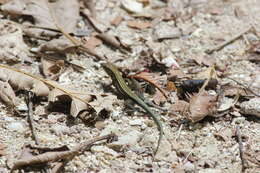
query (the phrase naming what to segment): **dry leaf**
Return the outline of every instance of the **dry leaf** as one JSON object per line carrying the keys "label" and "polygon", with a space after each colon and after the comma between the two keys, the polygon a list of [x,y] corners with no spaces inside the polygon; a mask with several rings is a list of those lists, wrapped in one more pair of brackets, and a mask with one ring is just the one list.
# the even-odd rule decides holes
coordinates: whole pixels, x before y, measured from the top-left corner
{"label": "dry leaf", "polygon": [[169,81],[168,81],[166,85],[166,90],[170,92],[177,91],[177,89],[174,83],[175,82]]}
{"label": "dry leaf", "polygon": [[188,102],[182,100],[178,100],[173,104],[171,105],[170,112],[176,115],[176,112],[181,114],[185,114],[188,110],[189,104]]}
{"label": "dry leaf", "polygon": [[202,71],[196,75],[196,78],[201,79],[206,79],[211,78],[218,79],[217,74],[213,66],[212,67],[208,67],[206,70]]}
{"label": "dry leaf", "polygon": [[201,120],[208,115],[212,115],[215,111],[217,98],[217,95],[210,95],[207,91],[203,91],[199,93],[194,95],[190,95],[189,104],[189,113],[187,114],[187,118],[189,119],[193,122],[197,122]]}
{"label": "dry leaf", "polygon": [[12,88],[9,84],[10,83],[6,82],[0,81],[0,99],[6,104],[11,106],[15,106],[16,104],[17,99],[14,92]]}
{"label": "dry leaf", "polygon": [[24,43],[23,38],[23,32],[19,25],[14,22],[13,22],[6,20],[1,19],[0,22],[0,48],[1,46],[0,53],[0,60],[3,61],[12,62],[27,61],[31,61],[29,57],[28,58],[29,53],[29,49],[27,45]]}
{"label": "dry leaf", "polygon": [[39,48],[39,51],[43,52],[50,51],[59,52],[63,52],[67,50],[68,49],[75,47],[75,45],[69,40],[63,36],[58,39],[52,39],[51,41],[41,44]]}
{"label": "dry leaf", "polygon": [[41,58],[42,69],[43,73],[44,74],[46,78],[54,80],[57,80],[59,76],[63,71],[65,67],[65,63],[64,60],[62,60],[52,61],[45,58]]}
{"label": "dry leaf", "polygon": [[[67,109],[67,111],[63,110],[66,112],[70,112],[70,115],[76,118],[80,112],[85,110],[92,109],[87,104],[77,99],[72,98],[68,95],[61,91],[57,89],[52,89],[54,90],[50,91],[48,98],[48,102],[53,103],[55,104],[53,105],[57,105],[60,103],[65,103],[62,105],[64,109]],[[88,94],[84,95],[80,94],[72,94],[79,97],[87,102],[89,102],[92,100],[93,96]],[[70,92],[71,93],[75,93],[75,91],[70,91],[66,89],[66,91]],[[67,103],[69,104],[64,104]],[[56,108],[58,109],[57,106]]]}
{"label": "dry leaf", "polygon": [[187,75],[180,69],[172,68],[168,68],[167,75],[168,78],[173,79],[178,79],[187,77]]}
{"label": "dry leaf", "polygon": [[153,100],[156,105],[160,105],[160,103],[163,103],[167,101],[167,99],[165,97],[160,91],[156,90],[156,92],[153,97]]}
{"label": "dry leaf", "polygon": [[[37,95],[35,96],[47,96],[49,93],[49,88],[42,82],[31,77],[25,75],[21,73],[14,71],[8,69],[0,68],[0,80],[4,81],[8,81],[8,82],[14,90],[28,90],[33,92]],[[13,75],[10,75],[11,74]]]}
{"label": "dry leaf", "polygon": [[153,25],[149,22],[135,21],[128,21],[127,25],[132,28],[137,29],[144,29],[149,28]]}
{"label": "dry leaf", "polygon": [[[38,26],[56,29],[55,23],[49,10],[48,1],[49,0],[26,0],[20,1],[14,0],[10,2],[1,6],[1,9],[5,12],[9,13],[11,15],[23,15],[32,16],[34,19],[35,25]],[[52,3],[50,3],[50,7],[52,10],[54,14],[58,24],[68,33],[74,32],[77,22],[79,18],[79,5],[77,0],[59,0]],[[36,29],[41,32],[43,31],[38,29]],[[41,34],[40,32],[39,35]]]}
{"label": "dry leaf", "polygon": [[85,44],[87,45],[85,46],[91,49],[94,49],[98,46],[102,44],[102,41],[94,36],[93,36],[89,38]]}
{"label": "dry leaf", "polygon": [[0,143],[0,157],[5,155],[6,154],[5,150],[6,146],[4,144]]}
{"label": "dry leaf", "polygon": [[129,76],[136,79],[140,79],[144,80],[148,82],[154,86],[163,94],[166,99],[167,97],[167,92],[163,89],[162,85],[164,85],[161,83],[165,83],[167,80],[166,81],[166,76],[159,76],[158,74],[145,72],[141,72],[141,73],[135,75]]}
{"label": "dry leaf", "polygon": [[110,23],[111,23],[111,25],[117,26],[122,22],[123,18],[122,16],[117,16],[117,17],[113,19]]}
{"label": "dry leaf", "polygon": [[114,95],[96,95],[96,99],[93,101],[89,103],[92,107],[93,106],[98,113],[102,110],[105,109],[112,111],[114,109],[113,102],[114,104],[117,100],[117,97]]}

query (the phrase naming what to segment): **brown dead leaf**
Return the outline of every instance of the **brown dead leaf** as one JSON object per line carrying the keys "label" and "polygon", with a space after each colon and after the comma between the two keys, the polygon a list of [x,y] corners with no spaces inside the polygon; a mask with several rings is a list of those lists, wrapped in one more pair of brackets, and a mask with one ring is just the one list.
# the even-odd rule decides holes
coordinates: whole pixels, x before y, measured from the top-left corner
{"label": "brown dead leaf", "polygon": [[65,65],[65,64],[64,60],[62,60],[52,61],[45,58],[41,58],[42,69],[43,73],[44,74],[46,78],[54,80],[57,80],[60,74],[64,71]]}
{"label": "brown dead leaf", "polygon": [[129,27],[136,29],[145,29],[150,27],[153,25],[149,22],[137,21],[128,21],[127,24]]}
{"label": "brown dead leaf", "polygon": [[98,46],[102,44],[102,41],[96,37],[95,36],[91,36],[86,42],[85,45],[86,43],[86,47],[93,49],[94,49]]}
{"label": "brown dead leaf", "polygon": [[144,80],[144,81],[148,82],[158,89],[163,95],[166,99],[168,98],[167,93],[163,88],[163,84],[166,83],[166,76],[159,76],[159,75],[155,73],[141,72],[141,73],[134,75],[130,76],[131,78],[140,79]]}
{"label": "brown dead leaf", "polygon": [[166,90],[170,92],[177,91],[177,89],[175,85],[172,81],[168,81],[166,85]]}
{"label": "brown dead leaf", "polygon": [[6,154],[5,150],[6,146],[4,144],[0,143],[0,157],[5,155]]}
{"label": "brown dead leaf", "polygon": [[[1,9],[5,12],[9,13],[11,15],[25,15],[30,16],[34,18],[35,25],[50,28],[56,29],[56,27],[52,17],[49,10],[48,0],[28,0],[18,1],[14,0],[1,6]],[[74,32],[77,22],[79,18],[79,5],[77,0],[59,0],[52,3],[50,3],[50,7],[54,13],[55,16],[58,24],[67,32],[69,33]],[[40,32],[39,35],[41,34]]]}
{"label": "brown dead leaf", "polygon": [[0,53],[0,59],[1,61],[12,62],[28,61],[30,62],[32,60],[28,57],[29,53],[29,47],[24,43],[23,38],[23,32],[21,28],[17,23],[7,20],[0,19],[0,48],[1,46]]}
{"label": "brown dead leaf", "polygon": [[200,65],[212,66],[216,64],[216,59],[214,57],[207,55],[202,56],[204,55],[200,56],[195,58],[193,58],[195,62],[199,64]]}
{"label": "brown dead leaf", "polygon": [[17,99],[14,92],[12,88],[9,84],[10,83],[6,82],[0,81],[0,99],[6,104],[10,106],[15,106],[17,101]]}
{"label": "brown dead leaf", "polygon": [[117,17],[113,19],[110,23],[111,23],[111,25],[117,26],[123,21],[123,17],[121,16],[117,16]]}
{"label": "brown dead leaf", "polygon": [[153,97],[153,100],[156,105],[160,105],[160,103],[163,103],[167,101],[167,100],[163,94],[161,94],[163,93],[157,90],[156,91]]}
{"label": "brown dead leaf", "polygon": [[[72,98],[68,95],[67,95],[63,92],[57,89],[54,89],[50,91],[48,97],[48,102],[52,103],[56,103],[54,104],[57,105],[60,103],[66,103],[68,104],[63,104],[65,110],[66,109],[68,110],[64,112],[70,112],[70,115],[76,118],[81,111],[91,109],[88,105],[80,100]],[[76,95],[87,102],[90,102],[93,98],[93,96],[88,94],[84,95],[80,94],[74,94],[72,95]],[[65,89],[69,92],[72,93],[77,93],[74,91]]]}
{"label": "brown dead leaf", "polygon": [[215,70],[214,66],[210,66],[212,67],[208,67],[206,70],[202,71],[196,75],[196,78],[201,79],[206,79],[211,78],[218,79],[217,74]]}
{"label": "brown dead leaf", "polygon": [[[31,91],[37,95],[35,96],[47,96],[49,92],[49,88],[42,82],[31,77],[27,76],[22,73],[19,73],[15,71],[3,68],[0,68],[0,80],[5,81],[7,81],[14,90],[27,90]],[[13,75],[10,75],[11,74]]]}
{"label": "brown dead leaf", "polygon": [[217,95],[211,95],[206,91],[202,91],[199,93],[194,95],[190,95],[189,104],[189,113],[187,114],[187,118],[189,119],[193,122],[197,122],[201,120],[208,115],[212,115],[215,112],[216,108]]}
{"label": "brown dead leaf", "polygon": [[170,112],[174,114],[176,114],[176,112],[181,114],[185,114],[188,110],[189,104],[188,102],[182,100],[178,100],[173,104],[171,105]]}
{"label": "brown dead leaf", "polygon": [[168,69],[167,74],[168,78],[173,79],[178,79],[187,77],[187,75],[180,69],[173,68],[169,68],[169,71]]}
{"label": "brown dead leaf", "polygon": [[117,97],[114,95],[96,95],[96,99],[93,101],[89,103],[89,104],[94,107],[97,112],[98,113],[104,109],[106,109],[110,111],[112,111],[114,109],[113,102],[114,104],[117,100]]}
{"label": "brown dead leaf", "polygon": [[76,46],[69,40],[63,36],[57,39],[52,39],[51,41],[41,44],[39,48],[39,51],[43,52],[50,51],[59,52],[63,52],[71,48],[75,48]]}

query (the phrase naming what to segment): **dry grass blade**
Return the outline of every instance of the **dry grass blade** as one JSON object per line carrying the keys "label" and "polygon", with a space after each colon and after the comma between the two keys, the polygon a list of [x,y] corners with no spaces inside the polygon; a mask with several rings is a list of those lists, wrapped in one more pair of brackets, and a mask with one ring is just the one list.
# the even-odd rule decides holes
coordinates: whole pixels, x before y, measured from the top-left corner
{"label": "dry grass blade", "polygon": [[17,72],[26,76],[28,76],[36,80],[40,81],[49,86],[53,88],[55,88],[63,92],[71,97],[79,100],[83,102],[88,105],[89,105],[88,102],[75,95],[72,94],[68,91],[63,88],[58,86],[59,85],[54,84],[51,82],[44,79],[30,74],[19,70],[8,66],[2,65],[0,65],[0,68],[7,69],[12,71]]}

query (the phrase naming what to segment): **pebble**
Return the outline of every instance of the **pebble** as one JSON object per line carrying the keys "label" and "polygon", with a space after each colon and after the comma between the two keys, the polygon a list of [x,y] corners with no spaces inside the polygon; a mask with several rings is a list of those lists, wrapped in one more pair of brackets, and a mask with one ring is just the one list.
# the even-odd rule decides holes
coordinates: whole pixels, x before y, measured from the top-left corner
{"label": "pebble", "polygon": [[241,113],[252,115],[256,116],[256,117],[260,118],[260,98],[255,98],[251,99],[248,101],[241,103],[240,108],[241,106]]}
{"label": "pebble", "polygon": [[143,12],[143,7],[142,3],[137,2],[133,0],[122,0],[121,2],[123,7],[128,11],[134,13],[139,13]]}
{"label": "pebble", "polygon": [[121,136],[119,136],[118,141],[116,141],[110,144],[108,144],[109,147],[117,151],[119,151],[125,146],[131,146],[129,147],[136,145],[139,140],[142,134],[142,133],[138,132],[140,131],[135,130],[131,130],[131,131]]}
{"label": "pebble", "polygon": [[119,134],[120,132],[118,128],[115,123],[111,123],[105,127],[101,132],[100,136],[107,135],[111,133]]}
{"label": "pebble", "polygon": [[66,125],[55,124],[53,126],[52,124],[51,131],[55,133],[55,135],[60,136],[65,134],[69,134],[70,132],[70,131],[69,127],[65,126]]}
{"label": "pebble", "polygon": [[142,122],[144,121],[140,119],[137,119],[129,121],[129,124],[132,126],[141,126],[145,123]]}
{"label": "pebble", "polygon": [[193,163],[192,165],[192,163],[188,161],[189,162],[187,162],[183,165],[185,172],[186,173],[191,173],[195,172],[195,167]]}
{"label": "pebble", "polygon": [[18,132],[22,133],[26,131],[26,128],[22,122],[12,122],[8,124],[6,128],[9,130],[17,131]]}

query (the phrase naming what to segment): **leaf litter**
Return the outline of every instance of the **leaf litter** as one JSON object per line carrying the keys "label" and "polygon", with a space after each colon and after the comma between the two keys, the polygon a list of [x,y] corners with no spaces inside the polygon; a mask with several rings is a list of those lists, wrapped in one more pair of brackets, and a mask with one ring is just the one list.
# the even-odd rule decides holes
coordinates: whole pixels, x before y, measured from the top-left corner
{"label": "leaf litter", "polygon": [[[252,44],[251,39],[259,37],[256,25],[251,27],[246,26],[243,18],[237,18],[237,8],[257,18],[259,7],[258,2],[248,2],[242,1],[221,3],[217,1],[190,1],[144,1],[126,0],[118,2],[110,1],[89,1],[83,5],[76,1],[57,1],[53,2],[28,0],[22,2],[24,9],[15,1],[5,2],[1,7],[4,16],[13,21],[7,21],[7,25],[12,25],[16,20],[19,34],[14,36],[18,38],[20,45],[15,45],[13,49],[4,49],[1,63],[8,64],[11,68],[1,65],[1,98],[5,106],[12,104],[14,108],[21,96],[18,91],[23,90],[31,91],[44,98],[48,96],[50,100],[43,100],[33,105],[37,108],[42,107],[47,108],[51,102],[58,103],[53,108],[60,106],[61,110],[48,112],[34,116],[41,145],[50,146],[67,144],[72,145],[79,141],[106,133],[115,132],[120,136],[121,141],[115,144],[119,150],[113,151],[122,155],[114,154],[110,155],[101,148],[97,147],[91,155],[84,154],[79,156],[84,163],[75,159],[69,158],[69,164],[65,166],[65,172],[86,171],[92,170],[100,171],[101,167],[106,170],[116,170],[123,165],[128,165],[124,170],[139,171],[182,171],[186,172],[215,171],[223,172],[224,169],[233,172],[240,169],[257,173],[257,157],[251,153],[257,153],[259,141],[258,129],[259,124],[257,119],[259,115],[257,94],[259,81],[257,77],[259,70],[257,58],[250,59],[249,53],[254,57],[258,56],[257,44]],[[165,112],[157,111],[163,123],[165,130],[165,144],[170,142],[173,146],[161,148],[159,160],[160,168],[152,159],[150,149],[145,150],[145,145],[151,143],[155,140],[155,129],[147,118],[141,116],[141,112],[137,111],[129,112],[129,108],[123,109],[121,103],[112,91],[105,86],[108,82],[105,74],[100,67],[100,60],[110,61],[123,68],[125,73],[146,70],[150,72],[141,78],[160,88],[167,88],[167,96],[169,100],[164,100],[163,108],[170,110]],[[0,136],[9,142],[5,145],[7,150],[11,150],[12,156],[27,141],[31,142],[29,132],[23,133],[16,132],[18,136],[4,127]],[[41,53],[60,53],[66,58],[61,61],[34,61],[28,47],[32,47]],[[44,77],[50,76],[48,80],[41,78],[11,67],[15,62],[33,68],[33,73],[39,73],[38,68],[42,65]],[[53,122],[59,128],[68,127],[69,132],[62,136],[57,136],[48,131],[52,125],[45,122]],[[143,91],[159,105],[163,97],[161,92],[155,92],[148,86]],[[16,117],[7,110],[3,109],[1,120],[2,125],[14,121],[13,117],[22,121],[22,117]],[[237,129],[238,123],[241,130],[243,143],[233,139],[229,131]],[[143,121],[142,125],[136,127],[129,125],[130,120]],[[218,81],[216,87],[209,89],[211,78]],[[187,90],[181,94],[177,94],[183,86],[197,89]],[[79,74],[75,69],[67,68],[66,63],[69,67],[84,66]],[[78,29],[88,31],[86,35],[76,36]],[[129,139],[138,139],[130,148],[127,144]],[[129,28],[129,20],[139,29],[135,30]],[[156,83],[165,75],[164,83]],[[63,163],[59,163],[55,167],[57,172]],[[116,16],[120,16],[117,21],[110,23]],[[222,153],[223,150],[237,157],[231,157],[226,153]],[[235,10],[233,16],[225,12]],[[101,124],[99,128],[94,128],[93,124]],[[209,66],[216,66],[213,73]],[[248,11],[244,6],[250,6],[252,10]],[[3,45],[13,48],[8,42]],[[132,116],[124,116],[126,111]],[[22,38],[21,29],[26,36]],[[224,140],[219,137],[218,132],[222,135]],[[158,40],[158,33],[163,33]],[[156,72],[157,77],[150,76]],[[116,120],[111,116],[119,116]],[[73,121],[67,116],[72,115]],[[248,45],[252,47],[248,52]],[[224,104],[220,109],[219,104]],[[50,120],[54,116],[55,121]],[[6,160],[5,156],[0,159]],[[159,16],[155,13],[164,15]]]}

